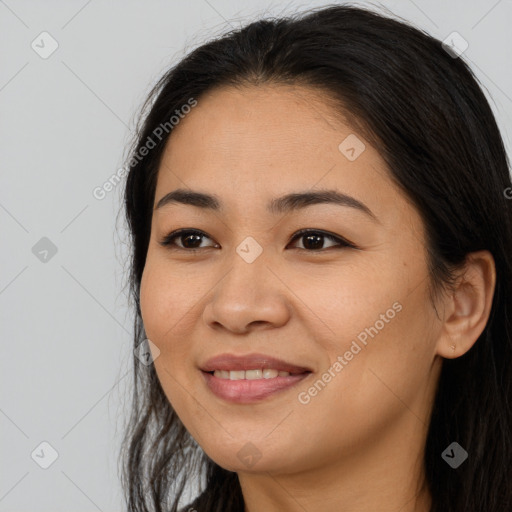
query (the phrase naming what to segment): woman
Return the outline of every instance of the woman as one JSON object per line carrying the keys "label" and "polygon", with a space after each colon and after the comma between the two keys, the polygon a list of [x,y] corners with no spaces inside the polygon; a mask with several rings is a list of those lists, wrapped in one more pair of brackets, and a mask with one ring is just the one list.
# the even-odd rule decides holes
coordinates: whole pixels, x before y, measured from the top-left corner
{"label": "woman", "polygon": [[[148,97],[141,127],[130,153],[124,204],[133,242],[130,281],[135,310],[135,353],[146,350],[146,360],[135,356],[135,384],[132,413],[125,439],[123,482],[129,511],[178,510],[184,505],[183,490],[200,496],[181,510],[212,511],[302,511],[501,512],[512,509],[512,444],[511,355],[512,237],[509,166],[503,142],[487,100],[465,62],[436,39],[404,23],[352,5],[329,7],[284,19],[258,21],[199,47],[164,75]],[[189,487],[198,478],[198,490]]]}

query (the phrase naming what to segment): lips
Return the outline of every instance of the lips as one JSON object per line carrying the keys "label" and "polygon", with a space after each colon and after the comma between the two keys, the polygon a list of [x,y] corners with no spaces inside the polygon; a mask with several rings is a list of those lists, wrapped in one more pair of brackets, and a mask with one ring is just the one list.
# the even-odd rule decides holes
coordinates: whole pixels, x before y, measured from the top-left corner
{"label": "lips", "polygon": [[255,353],[241,356],[237,356],[232,354],[221,354],[206,361],[200,368],[203,372],[211,373],[217,370],[232,371],[243,371],[259,369],[271,369],[279,371],[288,372],[293,375],[308,373],[312,371],[310,368],[301,366],[264,354]]}
{"label": "lips", "polygon": [[272,397],[292,388],[312,374],[312,369],[264,354],[255,353],[238,356],[224,353],[207,360],[200,368],[205,383],[211,392],[223,401],[235,404],[253,404]]}

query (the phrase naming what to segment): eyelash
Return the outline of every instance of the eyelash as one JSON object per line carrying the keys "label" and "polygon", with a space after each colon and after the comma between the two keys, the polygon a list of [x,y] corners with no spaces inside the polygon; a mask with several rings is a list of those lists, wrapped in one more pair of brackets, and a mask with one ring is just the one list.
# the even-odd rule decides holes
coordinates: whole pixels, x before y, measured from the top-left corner
{"label": "eyelash", "polygon": [[[338,247],[330,247],[326,249],[321,249],[315,250],[298,248],[298,249],[312,253],[324,252],[329,249],[342,248],[346,248],[359,249],[356,245],[337,235],[333,235],[322,230],[312,229],[301,229],[292,236],[291,243],[309,234],[315,234],[320,235],[330,240],[338,243]],[[184,228],[172,232],[163,238],[163,240],[159,242],[163,246],[173,250],[180,250],[188,252],[196,252],[205,249],[210,249],[215,247],[185,248],[179,246],[174,243],[175,239],[186,234],[189,234],[203,236],[210,238],[204,232],[197,230]]]}

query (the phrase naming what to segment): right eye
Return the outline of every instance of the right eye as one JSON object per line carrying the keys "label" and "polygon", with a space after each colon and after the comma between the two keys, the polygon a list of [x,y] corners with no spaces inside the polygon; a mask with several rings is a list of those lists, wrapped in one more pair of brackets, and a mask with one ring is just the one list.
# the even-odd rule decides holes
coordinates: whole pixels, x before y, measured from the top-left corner
{"label": "right eye", "polygon": [[[195,246],[199,241],[199,245],[203,237],[209,238],[204,232],[193,229],[180,229],[166,235],[159,243],[163,246],[172,249],[184,250],[189,252],[193,252],[209,247],[201,247]],[[182,245],[175,244],[175,239],[181,239]],[[219,247],[217,243],[215,247]],[[192,247],[188,246],[192,244]]]}

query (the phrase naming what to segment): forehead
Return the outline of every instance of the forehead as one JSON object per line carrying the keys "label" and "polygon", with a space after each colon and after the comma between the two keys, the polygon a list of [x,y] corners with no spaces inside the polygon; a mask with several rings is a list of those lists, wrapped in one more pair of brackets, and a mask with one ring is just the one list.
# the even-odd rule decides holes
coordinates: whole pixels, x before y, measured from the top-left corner
{"label": "forehead", "polygon": [[[292,150],[298,154],[303,147],[316,147],[319,152],[332,142],[329,136],[339,136],[350,128],[343,122],[341,113],[334,106],[333,100],[320,92],[295,86],[281,85],[268,85],[264,86],[232,87],[222,87],[206,93],[199,98],[197,106],[173,129],[168,145],[175,146],[184,138],[190,139],[191,131],[196,135],[195,140],[203,149],[239,153],[251,151],[262,158]],[[238,146],[225,145],[236,140]]]}
{"label": "forehead", "polygon": [[380,210],[396,211],[406,204],[400,204],[401,194],[389,177],[387,167],[377,150],[359,133],[343,119],[330,98],[317,91],[298,87],[278,86],[225,87],[213,90],[200,97],[196,106],[174,127],[163,154],[157,184],[156,202],[163,195],[176,188],[191,188],[239,199],[241,206],[260,199],[262,195],[268,198],[300,189],[329,188],[363,199],[376,214]]}

